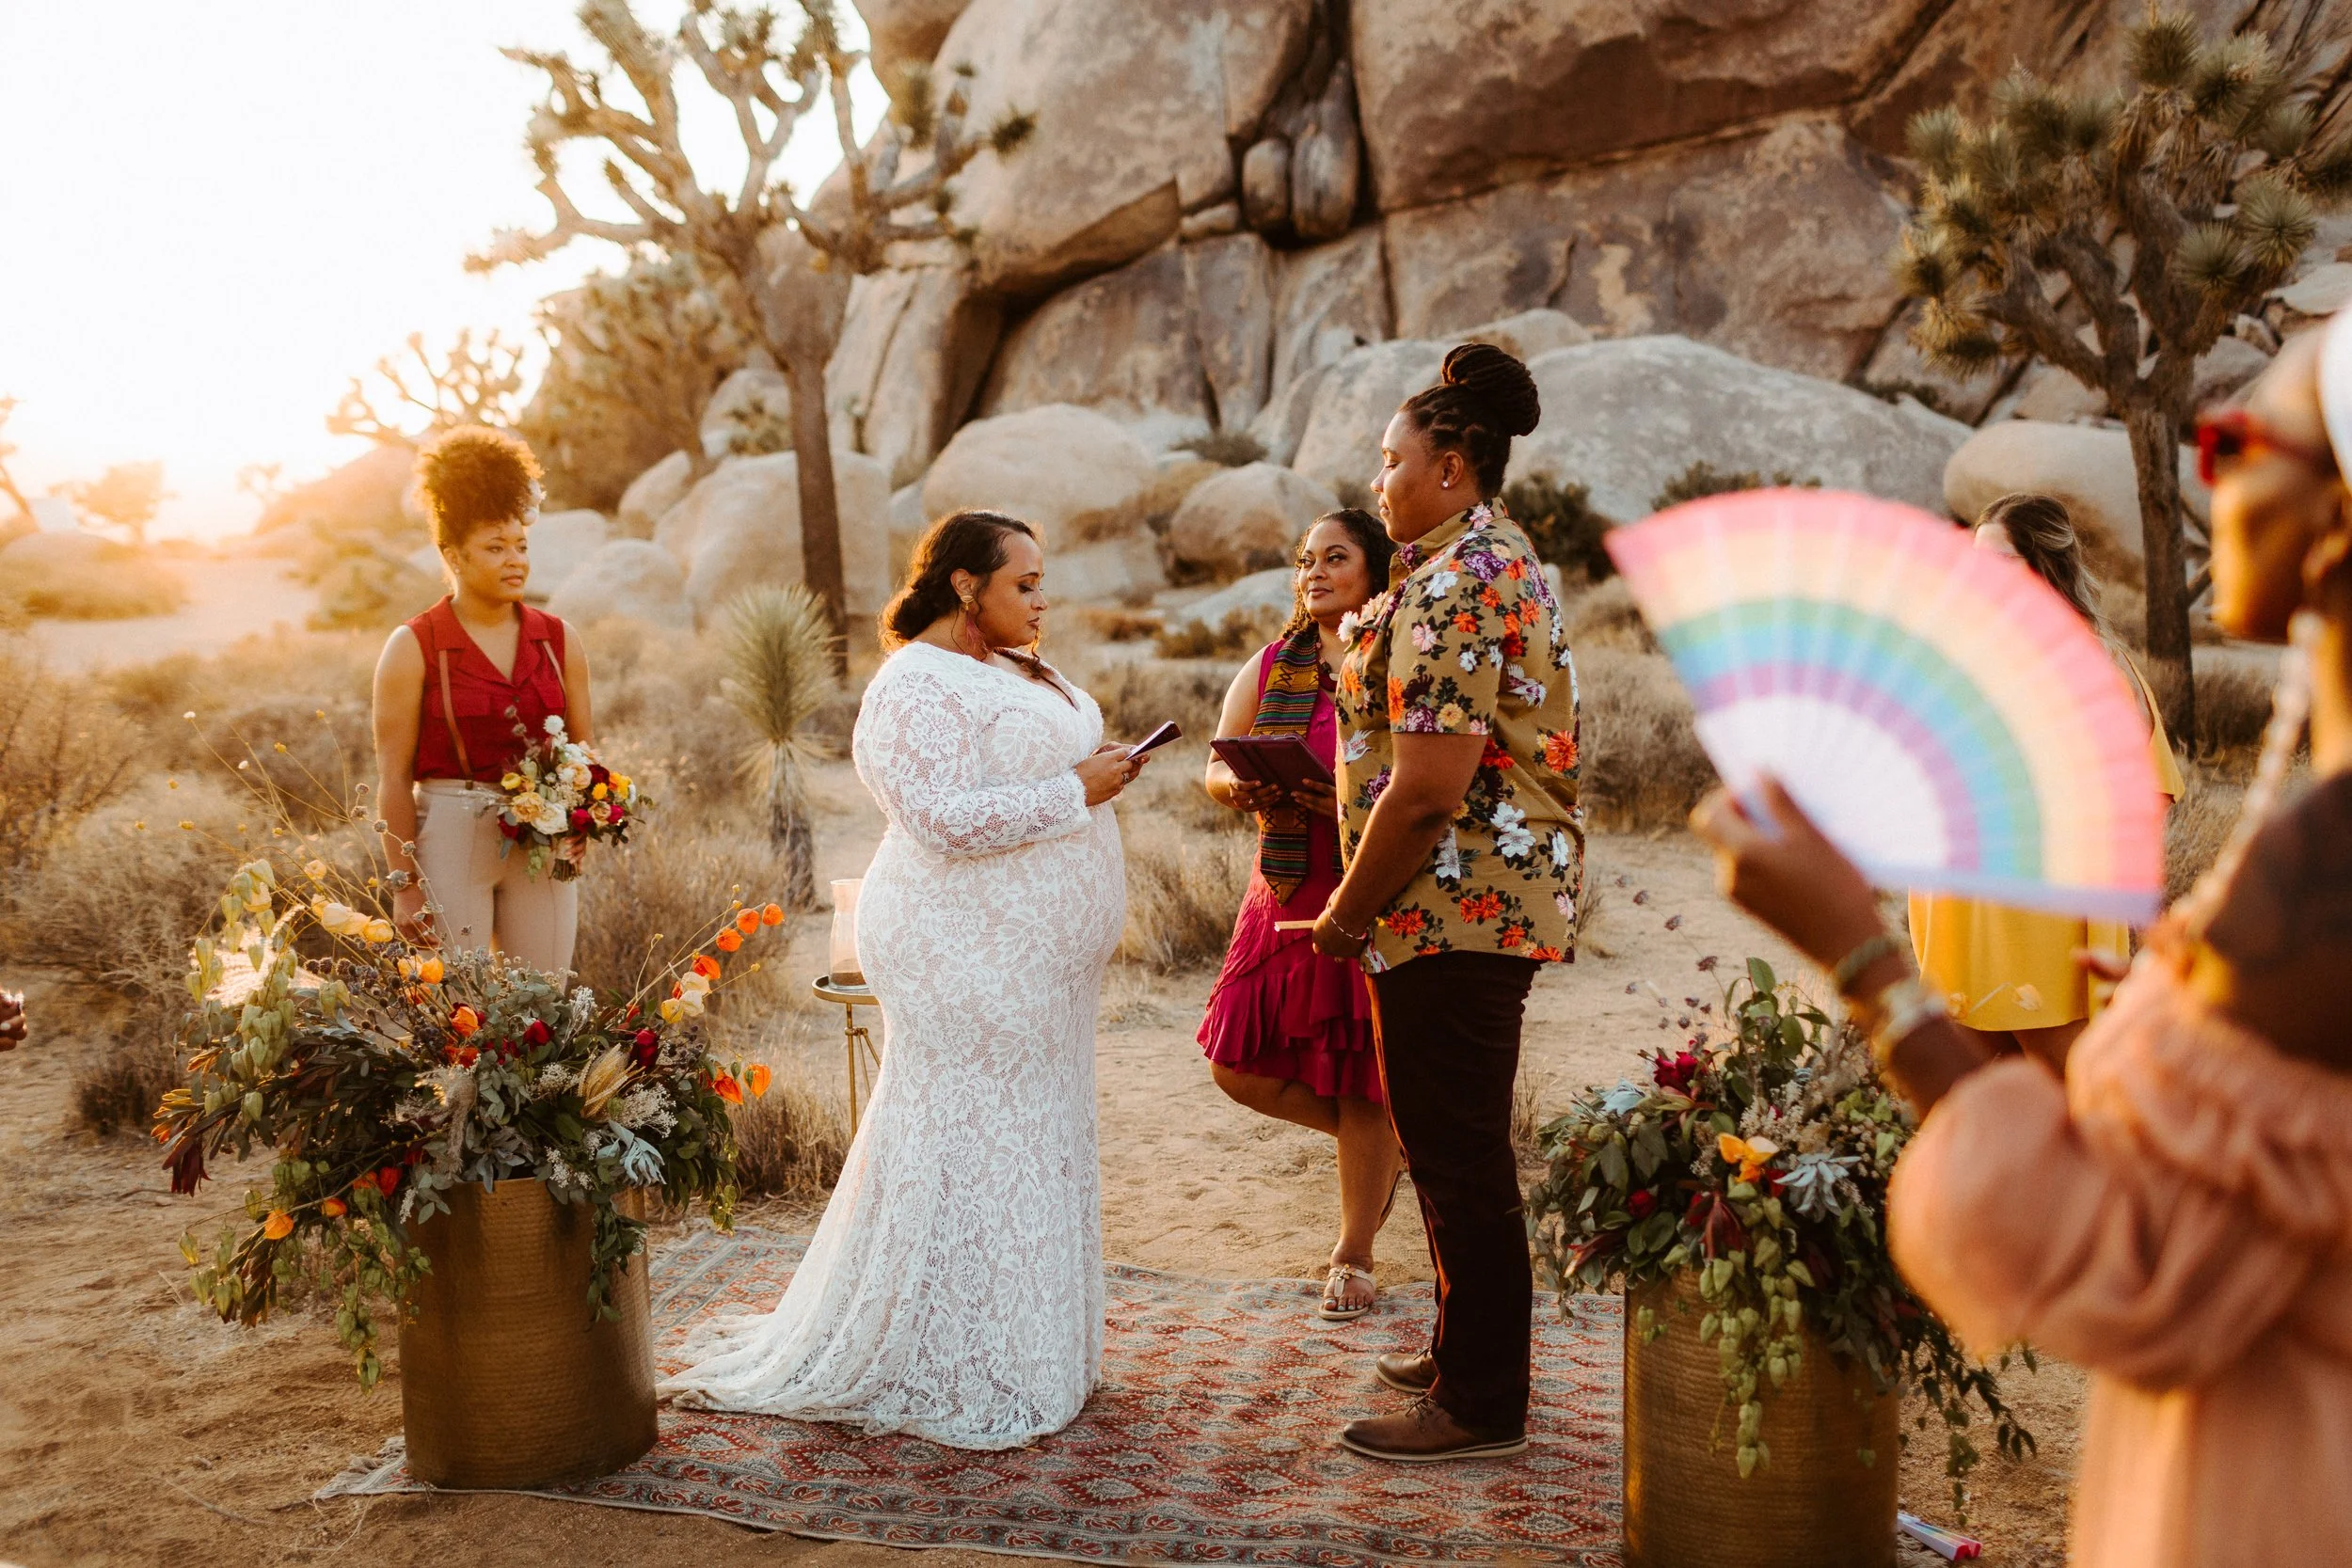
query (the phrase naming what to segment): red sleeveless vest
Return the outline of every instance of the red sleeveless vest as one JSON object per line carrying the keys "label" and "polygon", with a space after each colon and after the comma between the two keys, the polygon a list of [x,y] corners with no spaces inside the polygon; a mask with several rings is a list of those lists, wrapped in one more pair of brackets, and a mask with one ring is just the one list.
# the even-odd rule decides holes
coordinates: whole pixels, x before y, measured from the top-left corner
{"label": "red sleeveless vest", "polygon": [[[495,784],[529,745],[542,736],[547,717],[567,714],[567,695],[564,685],[564,625],[560,619],[528,607],[518,607],[521,623],[513,677],[502,676],[459,623],[450,599],[446,597],[406,624],[424,653],[424,684],[413,776],[418,779],[469,779]],[[528,736],[516,734],[518,723]]]}

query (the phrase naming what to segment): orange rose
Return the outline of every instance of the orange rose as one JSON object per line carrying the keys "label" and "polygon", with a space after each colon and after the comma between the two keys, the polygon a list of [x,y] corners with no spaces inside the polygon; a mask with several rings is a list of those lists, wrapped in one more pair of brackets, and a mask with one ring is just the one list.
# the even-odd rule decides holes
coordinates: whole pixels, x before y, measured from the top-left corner
{"label": "orange rose", "polygon": [[755,934],[759,927],[762,918],[761,911],[746,907],[736,915],[735,927],[744,935]]}
{"label": "orange rose", "polygon": [[731,1104],[741,1105],[744,1101],[742,1088],[731,1075],[724,1072],[719,1072],[713,1078],[713,1088],[720,1098]]}
{"label": "orange rose", "polygon": [[742,944],[742,937],[735,927],[730,927],[720,930],[715,939],[715,945],[723,952],[731,954],[739,950]]}
{"label": "orange rose", "polygon": [[462,1037],[469,1037],[481,1027],[481,1018],[470,1006],[461,1005],[453,1010],[450,1022],[451,1031]]}
{"label": "orange rose", "polygon": [[323,1201],[321,1207],[323,1214],[329,1218],[337,1218],[345,1214],[347,1206],[340,1198],[328,1197]]}
{"label": "orange rose", "polygon": [[781,925],[785,918],[785,912],[781,906],[772,902],[766,905],[760,911],[760,921],[763,926],[772,927]]}
{"label": "orange rose", "polygon": [[763,1097],[771,1085],[771,1072],[767,1065],[755,1063],[746,1070],[745,1081],[750,1093],[755,1099]]}
{"label": "orange rose", "polygon": [[698,954],[693,957],[691,967],[693,974],[701,975],[707,979],[717,979],[721,974],[721,967],[718,961],[707,955]]}
{"label": "orange rose", "polygon": [[282,1211],[272,1211],[266,1219],[263,1227],[263,1234],[266,1239],[273,1242],[281,1241],[290,1236],[294,1228],[294,1222],[291,1216]]}

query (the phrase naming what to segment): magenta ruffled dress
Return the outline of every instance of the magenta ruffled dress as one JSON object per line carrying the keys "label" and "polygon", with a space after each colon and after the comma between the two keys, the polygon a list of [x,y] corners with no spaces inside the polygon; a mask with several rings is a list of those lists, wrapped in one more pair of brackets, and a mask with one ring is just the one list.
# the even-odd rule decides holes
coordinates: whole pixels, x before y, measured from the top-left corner
{"label": "magenta ruffled dress", "polygon": [[[1309,875],[1288,901],[1279,901],[1254,864],[1225,960],[1210,997],[1198,1037],[1209,1060],[1237,1071],[1303,1084],[1319,1096],[1347,1095],[1384,1103],[1367,984],[1359,964],[1316,954],[1308,930],[1277,931],[1276,922],[1315,919],[1340,879],[1336,868],[1337,824],[1321,816],[1309,820]],[[1337,714],[1327,688],[1318,696],[1305,740],[1327,767],[1335,764],[1338,739]],[[1263,649],[1259,662],[1259,689],[1263,694],[1279,643]]]}

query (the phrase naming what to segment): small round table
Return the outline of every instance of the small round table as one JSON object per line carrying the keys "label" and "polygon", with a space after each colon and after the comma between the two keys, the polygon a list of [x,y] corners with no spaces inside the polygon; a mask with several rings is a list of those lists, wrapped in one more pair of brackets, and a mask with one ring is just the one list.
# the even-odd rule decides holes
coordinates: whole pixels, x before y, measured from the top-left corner
{"label": "small round table", "polygon": [[870,1095],[880,1065],[879,1052],[868,1030],[857,1021],[857,1007],[880,1006],[869,985],[837,983],[828,974],[816,976],[811,983],[812,993],[819,1000],[838,1004],[844,1007],[845,1051],[849,1097],[850,1135],[854,1138],[858,1130],[861,1061],[863,1057],[866,1094]]}

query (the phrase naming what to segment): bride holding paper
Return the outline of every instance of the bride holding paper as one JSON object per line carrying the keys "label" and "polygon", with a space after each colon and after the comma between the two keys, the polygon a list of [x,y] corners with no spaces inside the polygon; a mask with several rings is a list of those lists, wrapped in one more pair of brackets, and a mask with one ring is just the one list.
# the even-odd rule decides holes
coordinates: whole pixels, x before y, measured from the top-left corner
{"label": "bride holding paper", "polygon": [[1393,545],[1377,520],[1363,511],[1344,510],[1320,517],[1301,540],[1296,553],[1293,616],[1281,635],[1243,663],[1227,693],[1204,783],[1212,800],[1259,817],[1260,845],[1229,948],[1198,1036],[1220,1090],[1251,1110],[1332,1135],[1337,1139],[1343,1216],[1319,1315],[1333,1322],[1360,1316],[1375,1303],[1373,1247],[1401,1168],[1375,1053],[1368,987],[1357,963],[1322,957],[1311,948],[1311,927],[1340,879],[1333,770],[1339,736],[1331,674],[1344,650],[1340,625],[1385,586]]}

